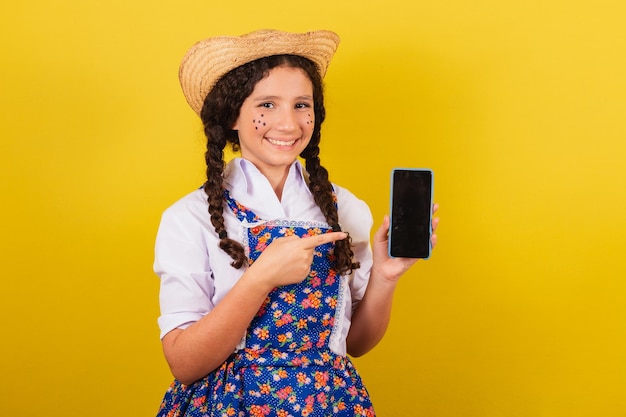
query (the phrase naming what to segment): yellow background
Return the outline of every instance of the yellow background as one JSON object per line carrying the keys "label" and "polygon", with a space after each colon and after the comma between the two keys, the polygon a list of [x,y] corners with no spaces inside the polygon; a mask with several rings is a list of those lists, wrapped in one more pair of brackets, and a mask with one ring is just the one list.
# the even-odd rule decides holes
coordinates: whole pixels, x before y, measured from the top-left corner
{"label": "yellow background", "polygon": [[0,416],[152,416],[171,378],[158,341],[158,280],[151,270],[154,237],[162,210],[203,182],[203,140],[199,123],[179,92],[177,66],[187,47],[204,37],[270,27],[298,31],[325,28],[337,31],[343,40],[326,78],[328,119],[323,132],[322,159],[336,182],[347,187],[371,205],[377,224],[388,210],[388,172],[395,166],[429,166],[436,171],[436,198],[441,204],[440,242],[431,260],[419,264],[402,279],[395,301],[393,321],[385,339],[374,351],[356,361],[381,416],[476,417],[626,416],[626,269],[622,252],[626,246],[626,98],[626,3],[620,0],[501,0],[255,2],[162,1],[4,0],[0,6],[0,173],[1,177]]}

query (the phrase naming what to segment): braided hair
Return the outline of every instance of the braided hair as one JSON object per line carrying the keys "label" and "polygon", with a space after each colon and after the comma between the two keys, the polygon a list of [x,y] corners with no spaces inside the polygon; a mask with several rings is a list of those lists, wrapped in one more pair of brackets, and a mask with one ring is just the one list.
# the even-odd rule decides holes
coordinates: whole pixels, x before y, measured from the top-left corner
{"label": "braided hair", "polygon": [[[238,118],[241,106],[259,81],[266,77],[271,69],[281,66],[300,68],[305,71],[313,86],[314,114],[314,129],[309,143],[300,155],[304,159],[306,169],[309,175],[309,187],[316,202],[333,231],[340,231],[337,209],[333,197],[333,189],[328,177],[328,171],[320,164],[319,149],[321,125],[325,117],[322,80],[313,62],[303,57],[294,55],[276,55],[258,59],[235,68],[221,78],[206,97],[201,112],[201,116],[207,141],[207,148],[205,154],[207,180],[204,186],[208,203],[211,222],[220,240],[219,247],[233,259],[232,266],[237,269],[241,268],[247,261],[244,248],[240,243],[228,237],[224,223],[223,212],[223,195],[224,149],[229,142],[234,152],[239,150],[238,132],[232,129]],[[334,267],[338,274],[349,274],[360,265],[354,261],[350,237],[335,242],[334,257]]]}

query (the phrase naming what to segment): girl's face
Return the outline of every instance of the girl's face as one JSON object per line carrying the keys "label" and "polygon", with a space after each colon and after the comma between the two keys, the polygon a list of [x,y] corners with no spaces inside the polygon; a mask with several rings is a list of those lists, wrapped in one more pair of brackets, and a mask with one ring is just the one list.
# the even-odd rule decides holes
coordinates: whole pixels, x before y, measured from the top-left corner
{"label": "girl's face", "polygon": [[257,83],[252,93],[242,104],[238,118],[233,127],[238,133],[242,157],[253,163],[266,176],[285,172],[309,143],[314,128],[313,89],[311,81],[303,70],[299,68],[281,66],[273,68],[268,75]]}

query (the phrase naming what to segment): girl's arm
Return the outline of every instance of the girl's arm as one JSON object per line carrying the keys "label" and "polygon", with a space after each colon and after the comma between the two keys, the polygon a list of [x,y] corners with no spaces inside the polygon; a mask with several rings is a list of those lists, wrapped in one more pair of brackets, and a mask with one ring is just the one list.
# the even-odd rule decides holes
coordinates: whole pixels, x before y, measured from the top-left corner
{"label": "girl's arm", "polygon": [[296,236],[285,237],[276,239],[268,246],[257,260],[247,270],[224,298],[204,317],[185,329],[175,329],[165,335],[162,340],[164,354],[174,377],[184,384],[190,384],[205,376],[223,363],[234,351],[252,320],[271,290],[278,286],[291,284],[302,281],[309,272],[315,247],[346,237],[344,232],[334,232],[302,239]]}
{"label": "girl's arm", "polygon": [[219,366],[232,354],[244,334],[247,327],[252,320],[271,289],[256,274],[256,268],[251,268],[245,272],[237,283],[215,308],[201,319],[185,329],[175,329],[166,334],[162,340],[164,354],[174,377],[184,384],[190,384],[206,375]]}
{"label": "girl's arm", "polygon": [[[366,292],[353,313],[351,326],[347,338],[347,349],[349,354],[356,357],[364,354],[371,350],[383,337],[387,329],[390,319],[393,296],[399,279],[417,260],[406,258],[390,258],[387,253],[388,247],[388,239],[389,219],[386,215],[382,224],[375,234],[373,240],[373,263]],[[433,218],[433,234],[431,240],[433,247],[436,243],[437,237],[434,233],[440,219]],[[433,213],[437,210],[438,205],[434,205]]]}

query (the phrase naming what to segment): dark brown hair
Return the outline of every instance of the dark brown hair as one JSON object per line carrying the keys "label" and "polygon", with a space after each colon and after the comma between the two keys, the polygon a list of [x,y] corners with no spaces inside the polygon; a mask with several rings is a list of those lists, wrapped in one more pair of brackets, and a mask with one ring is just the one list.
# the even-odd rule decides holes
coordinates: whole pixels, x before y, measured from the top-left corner
{"label": "dark brown hair", "polygon": [[[207,180],[203,188],[208,196],[209,212],[212,224],[220,239],[219,247],[233,258],[231,265],[236,268],[241,268],[247,260],[243,246],[238,242],[228,237],[225,227],[223,215],[224,191],[223,187],[224,149],[228,142],[236,152],[239,148],[238,132],[232,129],[239,115],[241,106],[259,81],[268,75],[271,69],[281,66],[300,68],[305,71],[313,86],[314,114],[314,128],[310,142],[300,155],[304,159],[306,169],[309,175],[309,187],[315,200],[333,231],[340,231],[337,209],[334,202],[332,186],[328,177],[328,171],[321,165],[319,155],[320,129],[325,117],[322,80],[313,62],[303,57],[292,55],[276,55],[262,58],[240,66],[232,70],[220,79],[205,99],[201,114],[207,141],[207,149],[205,154]],[[334,252],[335,270],[340,274],[348,274],[359,267],[359,262],[353,262],[353,252],[351,248],[351,239],[336,240]]]}

